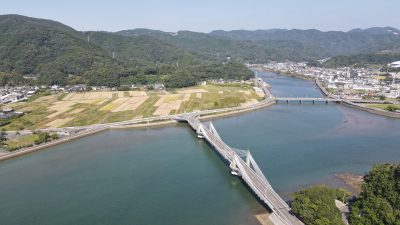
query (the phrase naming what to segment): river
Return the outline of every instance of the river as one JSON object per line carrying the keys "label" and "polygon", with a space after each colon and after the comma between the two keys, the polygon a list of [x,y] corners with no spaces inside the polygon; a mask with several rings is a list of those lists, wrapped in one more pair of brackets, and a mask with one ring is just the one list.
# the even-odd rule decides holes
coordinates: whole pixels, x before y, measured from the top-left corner
{"label": "river", "polygon": [[[109,224],[168,225],[207,224],[224,225],[259,224],[253,215],[266,211],[238,178],[230,175],[228,168],[203,140],[199,140],[186,124],[179,124],[166,127],[107,131],[31,154],[0,163],[0,224],[14,225],[27,224],[33,225],[74,224]],[[325,183],[336,186],[344,185],[333,177],[334,173],[347,172],[364,174],[376,163],[400,161],[400,121],[349,108],[336,104],[278,104],[269,108],[218,120],[212,121],[225,142],[234,147],[250,150],[272,185],[284,198],[289,199],[292,192],[312,184]],[[257,73],[272,86],[271,92],[276,96],[322,96],[312,82],[266,73]]]}

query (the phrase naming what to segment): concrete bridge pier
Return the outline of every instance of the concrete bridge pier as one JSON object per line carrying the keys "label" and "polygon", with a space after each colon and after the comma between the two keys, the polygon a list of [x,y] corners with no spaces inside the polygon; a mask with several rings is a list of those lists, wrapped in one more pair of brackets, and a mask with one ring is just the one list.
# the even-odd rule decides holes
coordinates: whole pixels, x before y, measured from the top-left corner
{"label": "concrete bridge pier", "polygon": [[237,176],[239,176],[239,169],[236,163],[236,160],[232,160],[229,166],[231,170],[231,174]]}
{"label": "concrete bridge pier", "polygon": [[203,134],[201,130],[201,126],[198,126],[200,127],[196,130],[197,136],[199,139],[203,139],[204,138]]}

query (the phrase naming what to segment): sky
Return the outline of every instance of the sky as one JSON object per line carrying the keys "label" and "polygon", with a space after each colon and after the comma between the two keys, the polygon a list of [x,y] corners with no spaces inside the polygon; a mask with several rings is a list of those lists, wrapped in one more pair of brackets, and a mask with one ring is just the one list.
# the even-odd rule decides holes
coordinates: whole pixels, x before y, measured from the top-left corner
{"label": "sky", "polygon": [[202,32],[208,32],[214,30],[231,30],[244,29],[249,30],[278,28],[295,29],[317,29],[325,31],[332,30],[347,31],[354,28],[366,28],[378,26],[391,26],[400,29],[400,0],[167,0],[163,1],[149,0],[115,0],[111,1],[91,0],[70,0],[66,1],[50,0],[0,0],[0,14],[17,14],[34,17],[55,20],[82,31],[94,30],[111,31],[139,28],[147,28],[173,32],[181,30],[188,30]]}

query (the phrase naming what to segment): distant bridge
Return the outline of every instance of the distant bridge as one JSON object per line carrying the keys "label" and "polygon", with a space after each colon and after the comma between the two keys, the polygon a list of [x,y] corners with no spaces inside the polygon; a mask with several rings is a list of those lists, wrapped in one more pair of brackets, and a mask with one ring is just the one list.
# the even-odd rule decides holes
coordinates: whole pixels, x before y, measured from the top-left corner
{"label": "distant bridge", "polygon": [[232,148],[223,142],[211,121],[208,127],[199,121],[198,114],[193,113],[176,116],[174,119],[178,121],[186,122],[196,131],[199,138],[204,138],[219,154],[229,165],[233,175],[240,176],[259,198],[263,202],[273,211],[269,218],[275,225],[304,225],[301,221],[291,213],[291,209],[287,204],[273,189],[249,151],[241,150]]}
{"label": "distant bridge", "polygon": [[286,98],[275,98],[276,103],[292,103],[294,102],[302,104],[303,103],[309,102],[314,104],[315,103],[331,103],[329,102],[337,103],[341,103],[342,101],[341,99],[325,98],[318,98],[302,97],[304,98],[298,97],[288,97]]}
{"label": "distant bridge", "polygon": [[386,101],[382,100],[378,100],[358,99],[351,99],[331,98],[324,98],[304,97],[276,97],[275,99],[276,103],[301,103],[299,104],[306,103],[314,103],[312,104],[319,103],[335,103],[350,102],[355,103],[374,104],[383,104],[387,103],[390,104],[391,102]]}

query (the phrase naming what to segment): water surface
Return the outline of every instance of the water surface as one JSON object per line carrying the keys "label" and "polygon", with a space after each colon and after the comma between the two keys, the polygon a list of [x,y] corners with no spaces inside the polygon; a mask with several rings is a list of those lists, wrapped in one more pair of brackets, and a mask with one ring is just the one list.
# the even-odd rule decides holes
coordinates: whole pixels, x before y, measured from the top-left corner
{"label": "water surface", "polygon": [[[193,131],[184,124],[169,127],[133,130],[114,130],[101,133],[42,151],[0,163],[0,224],[14,225],[27,224],[37,225],[70,224],[118,224],[161,225],[214,224],[218,225],[233,224],[258,224],[253,214],[262,213],[264,209],[238,178],[231,176],[228,169],[204,141],[197,139]],[[336,104],[279,104],[266,109],[213,121],[224,140],[233,147],[251,150],[253,155],[277,192],[288,199],[292,192],[312,184],[329,182],[339,185],[333,178],[333,173],[346,172],[364,174],[376,163],[400,161],[400,121],[349,108]],[[272,85],[272,93],[277,96],[321,97],[321,94],[312,82],[299,80],[270,73],[258,73],[261,77]]]}

